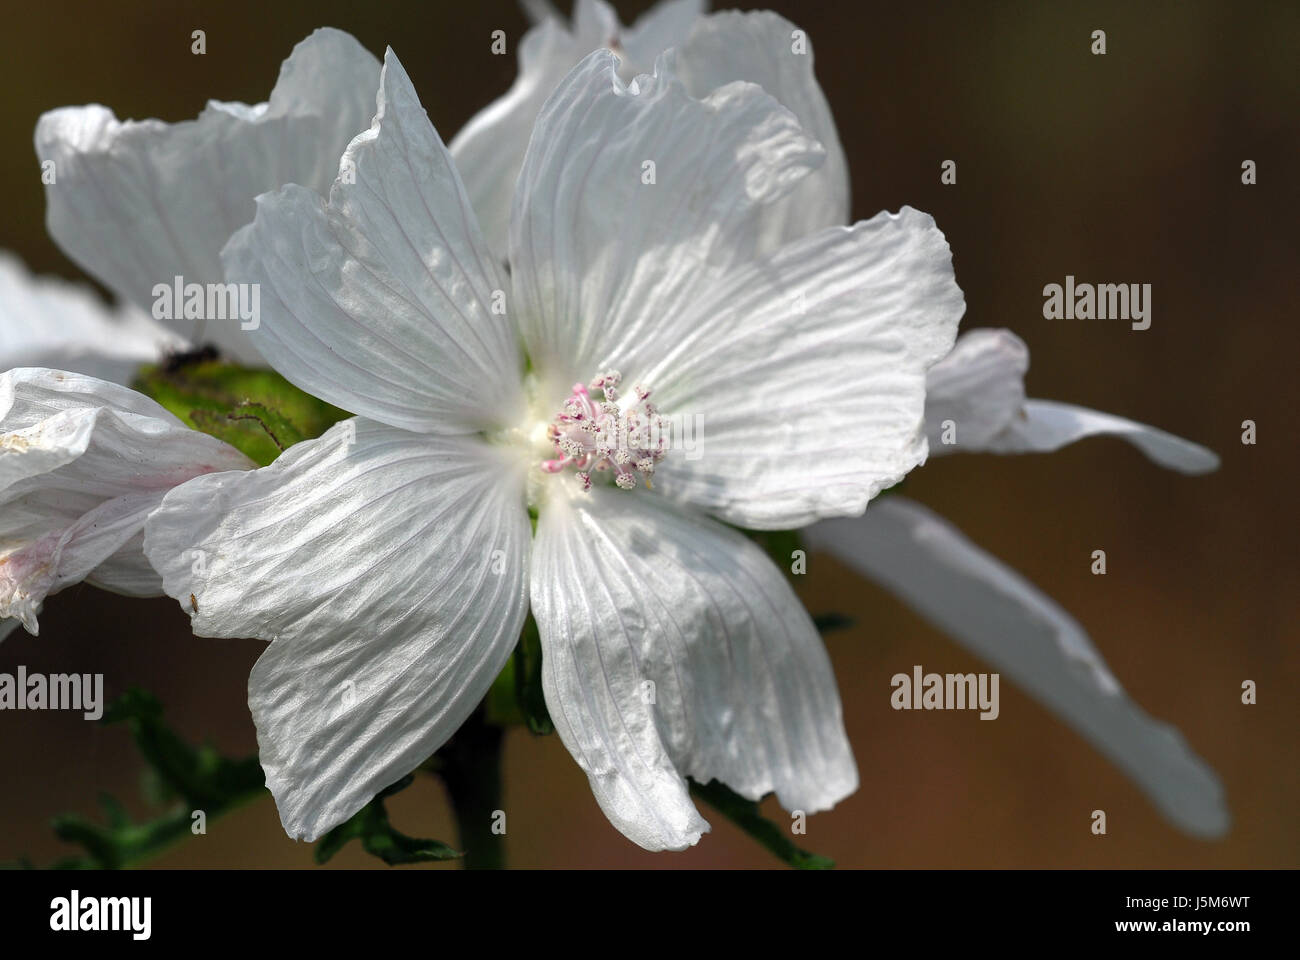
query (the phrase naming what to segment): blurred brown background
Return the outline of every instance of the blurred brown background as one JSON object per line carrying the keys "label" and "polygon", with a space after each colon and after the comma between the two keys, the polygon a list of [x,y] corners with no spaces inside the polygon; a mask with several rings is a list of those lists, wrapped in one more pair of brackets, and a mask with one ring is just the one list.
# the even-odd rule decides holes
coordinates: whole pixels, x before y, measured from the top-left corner
{"label": "blurred brown background", "polygon": [[[1060,722],[1004,683],[1000,721],[981,724],[973,713],[890,710],[888,677],[917,663],[941,672],[984,668],[893,600],[825,557],[814,557],[802,591],[812,612],[848,612],[858,625],[829,637],[863,785],[835,811],[811,818],[804,845],[850,866],[974,866],[1295,867],[1300,864],[1297,768],[1296,540],[1297,188],[1300,4],[1276,3],[1012,4],[771,4],[808,31],[851,166],[857,218],[907,203],[934,214],[950,240],[968,307],[964,326],[1010,326],[1031,345],[1030,395],[1081,403],[1157,425],[1215,448],[1224,459],[1218,474],[1192,479],[1158,469],[1121,441],[1092,440],[1052,456],[942,458],[909,477],[909,494],[935,508],[1070,609],[1093,635],[1120,680],[1149,712],[1176,725],[1226,782],[1235,827],[1221,842],[1194,841],[1165,824],[1129,782]],[[394,45],[444,138],[511,83],[515,58],[489,54],[490,31],[504,28],[514,46],[526,23],[512,2],[73,2],[9,5],[0,46],[0,181],[6,184],[0,241],[39,271],[79,276],[43,231],[44,201],[30,135],[41,110],[100,101],[125,118],[191,119],[208,99],[263,101],[292,45],[321,24],[349,30],[377,55]],[[181,732],[236,754],[255,749],[243,692],[261,643],[195,639],[172,601],[129,602],[83,585],[48,601],[39,640],[19,631],[0,647],[0,670],[104,672],[110,698],[134,683],[158,694]],[[774,860],[714,815],[714,832],[688,854],[645,854],[607,825],[560,741],[516,731],[507,742],[508,853],[513,866],[768,867]],[[62,811],[94,812],[99,790],[135,800],[140,766],[126,731],[51,712],[5,715],[0,741],[0,861],[23,853],[42,863],[69,851],[50,834],[48,817]],[[162,866],[308,867],[312,851],[285,838],[268,795],[159,859]],[[1122,321],[1044,321],[1041,288],[1069,274],[1083,281],[1152,283],[1153,327],[1138,334]],[[390,803],[401,830],[456,841],[440,786],[428,779]],[[384,868],[353,845],[333,865]],[[1106,808],[1109,835],[1092,836],[1088,814]],[[1089,553],[1107,550],[1109,575],[1089,574]],[[207,56],[190,55],[190,30],[207,30]],[[1258,421],[1259,445],[1241,446],[1239,424]],[[1259,705],[1240,704],[1243,679],[1258,681]],[[958,185],[940,185],[940,163],[958,161]],[[1106,30],[1108,54],[1090,55],[1090,32]],[[1258,185],[1241,185],[1242,160],[1257,161]],[[618,2],[625,23],[648,4]]]}

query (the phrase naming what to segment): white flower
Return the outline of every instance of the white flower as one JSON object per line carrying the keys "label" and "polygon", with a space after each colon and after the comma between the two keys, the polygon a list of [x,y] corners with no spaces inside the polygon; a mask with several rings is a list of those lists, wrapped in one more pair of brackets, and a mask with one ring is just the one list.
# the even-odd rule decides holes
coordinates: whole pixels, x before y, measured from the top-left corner
{"label": "white flower", "polygon": [[[322,29],[299,45],[284,66],[268,105],[211,104],[196,122],[120,124],[102,107],[67,108],[43,116],[36,140],[40,156],[57,161],[58,185],[49,187],[51,231],[72,256],[116,290],[147,307],[152,284],[183,272],[187,280],[220,281],[218,252],[230,233],[252,217],[252,196],[290,180],[324,192],[334,173],[333,159],[369,116],[379,63],[347,34]],[[699,15],[703,4],[689,0],[661,1],[629,29],[600,0],[578,0],[570,27],[545,3],[531,4],[540,23],[522,39],[519,77],[508,93],[472,119],[449,147],[491,249],[504,261],[514,186],[536,115],[554,87],[584,54],[606,44],[616,47],[624,80],[648,66],[663,48],[676,45],[676,77],[697,98],[731,80],[755,81],[790,111],[827,152],[821,167],[809,173],[754,227],[757,254],[848,218],[847,168],[828,107],[812,73],[812,53],[791,56],[796,27],[773,13]],[[1218,784],[1177,737],[1146,737],[1107,722],[1118,703],[1129,717],[1142,715],[1124,696],[1089,681],[1096,674],[1064,669],[1066,642],[1049,639],[1041,650],[1019,641],[1041,629],[1040,610],[1058,608],[934,516],[895,498],[860,519],[828,521],[815,529],[840,528],[824,542],[924,612],[1031,689],[1112,757],[1136,745],[1151,751],[1138,762],[1120,762],[1168,812],[1179,806],[1201,810],[1199,816],[1171,815],[1193,832],[1217,832],[1227,821]],[[929,374],[925,421],[932,453],[1046,451],[1098,432],[1124,436],[1159,463],[1188,473],[1213,469],[1218,459],[1202,447],[1110,414],[1024,397],[1027,349],[1010,331],[969,331]],[[52,365],[108,376],[89,357],[35,354],[52,334],[61,344],[77,338],[42,323],[39,342],[24,339],[5,365]],[[982,613],[1007,608],[1006,577],[1027,589],[1016,631],[1002,642],[971,639]],[[950,617],[939,571],[968,560],[973,618]],[[896,538],[896,550],[916,556],[883,567],[880,550],[892,522],[947,534]],[[257,359],[252,344],[237,326],[202,332],[244,361]],[[1062,668],[1045,679],[1036,672],[1042,656]],[[957,423],[956,444],[943,443],[944,422]],[[1048,638],[1079,630],[1071,620]]]}
{"label": "white flower", "polygon": [[763,227],[771,232],[758,238],[758,249],[766,252],[823,227],[849,222],[848,169],[828,104],[813,75],[813,53],[808,39],[793,23],[770,11],[745,12],[729,11],[703,17],[704,0],[660,0],[630,28],[622,27],[614,10],[601,0],[576,0],[572,25],[567,25],[548,3],[533,4],[530,12],[539,23],[525,34],[518,47],[519,75],[508,92],[474,116],[450,142],[449,148],[491,250],[506,258],[514,188],[536,116],[552,92],[579,61],[595,50],[612,47],[620,57],[619,74],[626,81],[650,70],[660,53],[675,47],[675,75],[692,97],[701,98],[727,83],[740,80],[755,83],[795,115],[804,131],[824,145],[826,160],[780,202],[787,208]]}
{"label": "white flower", "polygon": [[127,383],[141,364],[156,361],[165,350],[181,346],[177,337],[131,306],[110,310],[91,289],[53,277],[34,277],[17,258],[0,250],[0,371],[20,367],[47,367],[70,371],[118,383]]}
{"label": "white flower", "polygon": [[[300,43],[284,63],[268,102],[254,105],[211,100],[197,119],[171,125],[157,120],[120,121],[104,106],[63,107],[41,115],[34,139],[39,160],[54,162],[55,181],[46,185],[48,231],[66,254],[128,303],[150,312],[154,287],[182,276],[186,283],[221,283],[220,251],[232,233],[252,220],[256,195],[291,182],[326,191],[334,176],[339,154],[353,136],[364,129],[373,111],[372,92],[378,76],[379,62],[347,33],[322,28]],[[260,360],[239,323],[176,319],[170,325],[186,340],[212,342],[229,355],[246,363]]]}
{"label": "white flower", "polygon": [[[1056,605],[932,513],[895,496],[857,518],[825,521],[810,530],[809,542],[840,554],[851,566],[917,607],[957,640],[998,667],[1055,710],[1141,785],[1165,814],[1192,833],[1211,835],[1224,831],[1229,821],[1219,781],[1173,729],[1152,722],[1126,697],[1081,629]],[[473,118],[450,145],[493,249],[501,249],[509,220],[509,200],[536,112],[554,84],[589,47],[615,44],[625,60],[620,71],[626,78],[654,57],[653,45],[671,46],[683,37],[676,70],[694,95],[734,78],[756,82],[799,117],[801,125],[827,147],[827,162],[782,202],[799,205],[808,219],[782,219],[776,242],[786,242],[848,218],[847,168],[828,107],[812,74],[812,57],[787,56],[796,27],[775,14],[728,12],[691,21],[702,5],[686,1],[658,3],[628,32],[604,3],[578,0],[572,29],[567,29],[544,1],[535,17],[543,22],[526,36],[520,50],[520,75],[508,94]],[[1159,464],[1191,474],[1216,469],[1219,458],[1203,447],[1132,420],[1071,405],[1026,398],[1023,380],[1029,362],[1026,345],[1009,330],[973,330],[962,335],[949,355],[929,369],[925,424],[932,456],[958,452],[1048,452],[1095,434],[1127,439]],[[955,443],[944,442],[945,423],[956,424]],[[1083,650],[1095,669],[1073,669]],[[964,570],[960,591],[951,583]]]}
{"label": "white flower", "polygon": [[[683,849],[708,828],[691,802],[684,778],[719,779],[751,799],[773,791],[785,807],[812,812],[830,807],[858,785],[830,665],[820,638],[779,570],[752,542],[705,514],[746,526],[781,529],[862,511],[869,499],[922,461],[925,369],[950,349],[963,305],[946,242],[929,217],[910,210],[820,232],[761,256],[754,249],[791,211],[781,200],[825,155],[790,114],[756,86],[736,82],[695,100],[661,59],[654,75],[625,86],[609,51],[586,57],[542,109],[517,183],[507,277],[488,250],[455,167],[390,50],[372,128],[351,143],[329,201],[296,186],[259,198],[256,221],[233,237],[224,254],[229,279],[262,283],[263,325],[254,333],[263,356],[298,386],[360,415],[254,472],[203,476],[172,491],[146,525],[146,551],[202,635],[271,638],[249,681],[262,762],[287,832],[310,840],[345,819],[439,748],[478,704],[511,653],[530,605],[543,641],[543,687],[554,723],[612,823],[646,849]],[[706,428],[698,459],[677,448],[663,460],[652,437],[611,444],[609,428],[698,413]],[[196,548],[213,558],[201,575],[185,557]],[[657,164],[654,184],[642,181],[645,161]],[[579,414],[606,418],[585,430]]]}
{"label": "white flower", "polygon": [[118,385],[79,374],[49,369],[19,368],[0,374],[0,618],[17,618],[35,635],[39,608],[46,596],[83,580],[112,591],[135,596],[159,595],[163,585],[142,553],[144,519],[172,487],[202,473],[250,468],[253,464],[227,444],[190,429],[150,399]]}

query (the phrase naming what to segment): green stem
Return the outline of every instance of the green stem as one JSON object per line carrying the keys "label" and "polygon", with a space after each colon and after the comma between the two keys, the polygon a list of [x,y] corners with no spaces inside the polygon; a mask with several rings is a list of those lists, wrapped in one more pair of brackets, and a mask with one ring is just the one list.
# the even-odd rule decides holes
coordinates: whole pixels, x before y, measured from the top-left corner
{"label": "green stem", "polygon": [[[460,843],[465,869],[501,869],[505,867],[504,820],[497,812],[502,810],[501,756],[504,730],[487,722],[479,709],[437,754],[442,762],[438,771],[447,787],[458,826]],[[498,823],[500,832],[493,832]]]}

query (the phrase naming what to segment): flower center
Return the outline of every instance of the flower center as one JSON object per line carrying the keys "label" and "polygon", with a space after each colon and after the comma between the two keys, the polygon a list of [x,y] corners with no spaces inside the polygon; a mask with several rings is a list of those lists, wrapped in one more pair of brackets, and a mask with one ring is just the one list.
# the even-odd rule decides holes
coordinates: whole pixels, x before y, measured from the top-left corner
{"label": "flower center", "polygon": [[[595,377],[589,385],[575,384],[561,410],[547,427],[547,438],[554,444],[555,458],[542,461],[541,470],[556,474],[572,466],[584,491],[591,488],[592,472],[612,475],[614,483],[622,490],[636,488],[638,474],[644,478],[647,487],[653,488],[651,480],[656,463],[666,456],[668,422],[649,401],[650,389],[637,384],[625,398],[620,393],[621,374],[617,371],[608,371]],[[601,400],[592,397],[599,392]]]}

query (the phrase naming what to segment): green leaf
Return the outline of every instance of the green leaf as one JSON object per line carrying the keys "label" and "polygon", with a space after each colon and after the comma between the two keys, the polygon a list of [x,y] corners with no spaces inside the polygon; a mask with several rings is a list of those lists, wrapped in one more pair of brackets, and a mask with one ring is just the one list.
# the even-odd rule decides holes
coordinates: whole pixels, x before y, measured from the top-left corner
{"label": "green leaf", "polygon": [[106,794],[99,797],[107,822],[102,825],[76,813],[56,816],[51,823],[57,837],[84,848],[85,854],[62,858],[53,864],[54,869],[118,869],[131,866],[155,855],[170,844],[192,833],[193,811],[202,810],[208,823],[236,806],[265,793],[263,773],[256,757],[228,760],[209,746],[191,747],[164,723],[162,707],[155,697],[138,689],[129,690],[106,710],[102,723],[128,725],[140,753],[149,765],[147,779],[153,797],[180,798],[181,802],[154,819],[135,824],[117,799]]}
{"label": "green leaf", "polygon": [[166,725],[162,718],[162,707],[157,699],[143,690],[132,688],[106,710],[103,722],[108,724],[123,723],[129,727],[140,752],[167,790],[181,798],[191,810],[203,810],[209,818],[223,811],[234,799],[260,792],[264,786],[264,776],[257,756],[234,760],[223,757],[209,746],[191,747]]}
{"label": "green leaf", "polygon": [[[190,419],[197,428],[238,448],[242,445],[255,452],[261,452],[257,462],[269,462],[290,446],[306,438],[283,416],[260,403],[243,402],[224,412],[206,409],[191,410]],[[260,428],[262,436],[258,437],[248,431]]]}
{"label": "green leaf", "polygon": [[394,865],[431,861],[442,861],[459,858],[462,854],[438,840],[412,838],[392,828],[384,803],[386,798],[408,787],[414,780],[413,775],[408,775],[384,790],[347,821],[331,830],[317,842],[314,852],[315,863],[324,864],[352,839],[360,839],[365,850],[390,865]]}
{"label": "green leaf", "polygon": [[300,390],[274,371],[241,367],[195,354],[191,360],[183,357],[143,368],[131,387],[147,395],[190,426],[228,442],[260,465],[267,465],[292,444],[315,437],[350,414]]}
{"label": "green leaf", "polygon": [[691,780],[690,785],[691,793],[698,799],[702,799],[730,820],[786,864],[797,869],[820,870],[834,868],[834,861],[829,858],[811,853],[796,846],[782,829],[761,815],[758,803],[746,799],[715,779],[704,785]]}

